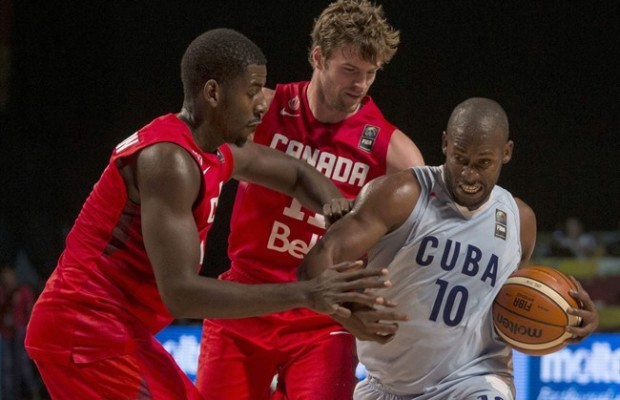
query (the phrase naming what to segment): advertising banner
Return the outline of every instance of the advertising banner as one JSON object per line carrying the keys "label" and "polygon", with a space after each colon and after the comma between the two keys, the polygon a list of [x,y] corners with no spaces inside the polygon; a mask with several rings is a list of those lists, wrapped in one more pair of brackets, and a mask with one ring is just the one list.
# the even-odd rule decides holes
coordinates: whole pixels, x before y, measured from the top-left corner
{"label": "advertising banner", "polygon": [[[540,357],[534,357],[514,352],[514,361],[515,383],[517,390],[517,400],[620,400],[620,334],[595,334],[578,344],[569,346],[555,353]],[[172,326],[165,329],[157,335],[158,339],[192,381],[195,381],[200,345],[201,326]],[[359,364],[356,372],[358,379],[364,379],[366,370]]]}

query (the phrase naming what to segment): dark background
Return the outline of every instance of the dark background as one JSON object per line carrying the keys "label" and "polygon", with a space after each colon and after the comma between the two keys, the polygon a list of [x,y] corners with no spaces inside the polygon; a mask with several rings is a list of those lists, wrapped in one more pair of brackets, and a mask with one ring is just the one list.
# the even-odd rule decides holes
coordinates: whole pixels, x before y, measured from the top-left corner
{"label": "dark background", "polygon": [[[8,98],[2,110],[1,131],[2,216],[5,253],[23,247],[44,277],[51,271],[62,248],[63,238],[117,143],[160,114],[179,111],[182,101],[182,88],[179,75],[180,58],[191,39],[206,30],[222,26],[237,29],[255,41],[268,56],[268,84],[308,79],[312,72],[306,60],[312,21],[330,1],[48,1],[12,0],[12,18],[6,18],[3,42],[9,43],[12,54]],[[485,96],[497,100],[507,111],[515,144],[514,160],[504,168],[500,183],[530,204],[537,213],[539,229],[550,231],[567,216],[579,216],[588,230],[617,230],[620,221],[619,144],[619,36],[616,30],[620,15],[618,1],[438,1],[382,0],[387,17],[401,32],[401,45],[393,61],[381,72],[370,92],[386,116],[417,143],[429,164],[441,164],[440,135],[454,106],[469,96]],[[226,238],[226,214],[231,195],[225,192],[216,226],[209,239],[221,243],[215,252],[220,258]]]}

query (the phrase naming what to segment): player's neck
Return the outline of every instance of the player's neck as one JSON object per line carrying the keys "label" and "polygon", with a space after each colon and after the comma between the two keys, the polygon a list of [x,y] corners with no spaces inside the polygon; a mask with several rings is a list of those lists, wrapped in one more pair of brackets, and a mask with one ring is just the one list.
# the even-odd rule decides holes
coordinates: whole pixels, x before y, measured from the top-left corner
{"label": "player's neck", "polygon": [[207,123],[203,120],[201,121],[194,116],[187,108],[184,107],[177,115],[178,118],[185,123],[190,131],[195,142],[202,151],[209,153],[215,152],[222,143],[221,139],[209,131]]}
{"label": "player's neck", "polygon": [[357,105],[353,111],[349,112],[337,109],[329,105],[325,97],[325,93],[321,90],[319,85],[311,81],[307,88],[306,97],[311,111],[315,119],[323,123],[338,123],[353,115],[358,112],[361,106],[361,103]]}

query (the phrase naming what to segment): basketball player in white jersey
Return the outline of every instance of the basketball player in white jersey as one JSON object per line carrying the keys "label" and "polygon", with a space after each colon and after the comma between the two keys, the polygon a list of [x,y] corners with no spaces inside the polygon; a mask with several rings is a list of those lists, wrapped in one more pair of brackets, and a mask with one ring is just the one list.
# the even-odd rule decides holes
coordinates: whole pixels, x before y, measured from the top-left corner
{"label": "basketball player in white jersey", "polygon": [[[500,105],[489,99],[471,98],[458,105],[452,113],[442,140],[442,150],[446,157],[443,166],[416,167],[369,182],[361,192],[352,211],[333,226],[308,254],[300,269],[300,279],[314,276],[327,265],[368,256],[368,268],[389,268],[392,288],[382,289],[384,296],[397,302],[397,310],[409,316],[394,336],[385,344],[369,341],[358,341],[358,355],[370,375],[356,386],[354,398],[358,400],[513,400],[515,396],[510,348],[499,339],[494,332],[491,315],[491,303],[507,277],[518,268],[527,264],[535,245],[536,229],[535,215],[529,206],[496,184],[502,167],[512,158],[513,143],[509,138],[508,119]],[[568,313],[584,318],[581,327],[566,327],[577,342],[592,333],[598,325],[598,314],[589,296],[577,281],[578,290],[572,293],[585,307]],[[347,329],[390,322],[373,320],[373,310],[357,310],[353,319],[341,321]]]}

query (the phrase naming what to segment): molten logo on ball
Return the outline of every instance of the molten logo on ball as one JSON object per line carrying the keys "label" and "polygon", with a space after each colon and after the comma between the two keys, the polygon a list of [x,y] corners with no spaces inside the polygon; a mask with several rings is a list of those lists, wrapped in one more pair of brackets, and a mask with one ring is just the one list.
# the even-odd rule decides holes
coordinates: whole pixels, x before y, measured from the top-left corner
{"label": "molten logo on ball", "polygon": [[569,290],[575,290],[576,286],[571,280],[560,272],[550,267],[533,266],[520,269],[511,275],[501,288],[493,303],[493,319],[496,332],[502,340],[515,349],[530,355],[544,355],[558,350],[566,345],[566,340],[572,336],[565,330],[567,325],[575,326],[580,323],[579,318],[567,313],[568,308],[579,308],[580,304],[569,294]]}
{"label": "molten logo on ball", "polygon": [[538,338],[542,336],[542,330],[529,326],[522,325],[510,320],[510,319],[498,312],[495,318],[496,324],[500,324],[514,334],[522,335],[531,337]]}

